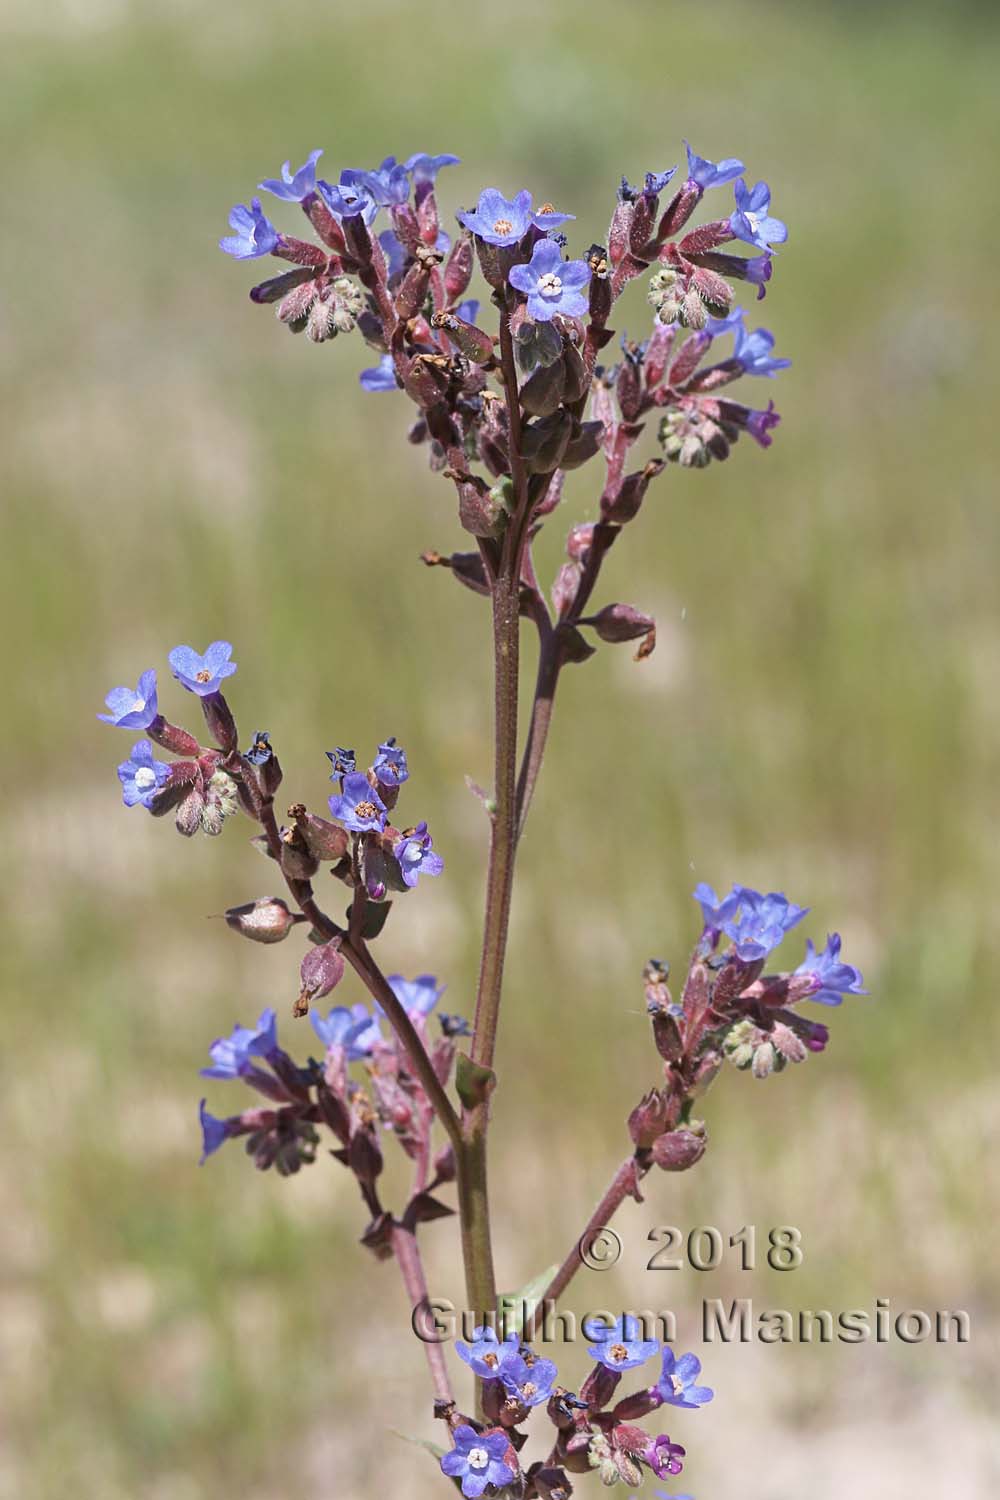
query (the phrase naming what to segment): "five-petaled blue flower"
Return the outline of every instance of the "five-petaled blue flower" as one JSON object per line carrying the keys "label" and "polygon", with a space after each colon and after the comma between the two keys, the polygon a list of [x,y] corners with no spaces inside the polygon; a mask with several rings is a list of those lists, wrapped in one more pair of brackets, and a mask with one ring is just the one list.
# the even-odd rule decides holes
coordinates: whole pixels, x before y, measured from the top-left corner
{"label": "five-petaled blue flower", "polygon": [[530,1408],[548,1402],[558,1372],[554,1361],[533,1356],[526,1360],[520,1353],[503,1359],[501,1377],[508,1394]]}
{"label": "five-petaled blue flower", "polygon": [[762,328],[750,332],[740,323],[733,328],[735,342],[732,356],[741,364],[744,374],[773,377],[777,371],[791,366],[791,360],[786,358],[775,358],[770,355],[776,341],[769,330]]}
{"label": "five-petaled blue flower", "polygon": [[500,1378],[502,1369],[508,1361],[519,1356],[519,1340],[516,1334],[511,1334],[503,1343],[499,1340],[496,1330],[485,1324],[474,1329],[472,1342],[456,1341],[455,1349],[460,1358],[482,1379]]}
{"label": "five-petaled blue flower", "polygon": [[693,897],[701,906],[705,927],[715,931],[721,931],[723,925],[735,912],[739,903],[740,887],[735,885],[727,896],[721,899],[707,883],[701,881],[693,893]]}
{"label": "five-petaled blue flower", "polygon": [[587,1350],[591,1358],[613,1371],[624,1371],[642,1364],[659,1353],[661,1346],[658,1340],[648,1340],[641,1337],[642,1329],[636,1317],[626,1314],[609,1327],[602,1321],[593,1326],[594,1320],[585,1320],[583,1331],[586,1337],[596,1340]]}
{"label": "five-petaled blue flower", "polygon": [[406,163],[406,168],[412,175],[414,185],[425,183],[434,184],[438,172],[446,166],[460,163],[460,158],[450,154],[442,154],[434,156],[423,153],[418,153],[411,156]]}
{"label": "five-petaled blue flower", "polygon": [[746,962],[764,958],[779,945],[786,933],[806,915],[808,910],[789,902],[782,893],[763,894],[742,886],[737,888],[739,896],[738,909],[721,923],[722,930],[734,943],[737,955]]}
{"label": "five-petaled blue flower", "polygon": [[400,866],[403,880],[408,887],[415,887],[420,875],[438,876],[443,872],[444,864],[443,857],[432,849],[432,841],[426,822],[422,821],[414,829],[412,833],[403,835],[393,846],[393,852]]}
{"label": "five-petaled blue flower", "polygon": [[213,1065],[201,1070],[201,1076],[229,1080],[243,1076],[253,1065],[251,1060],[256,1057],[268,1057],[277,1051],[276,1024],[276,1011],[272,1008],[266,1008],[261,1014],[255,1028],[247,1028],[237,1024],[234,1028],[230,1037],[216,1039],[208,1049]]}
{"label": "five-petaled blue flower", "polygon": [[254,198],[249,208],[241,204],[234,206],[229,217],[229,224],[236,234],[224,237],[219,242],[219,248],[236,259],[257,258],[272,252],[280,242],[280,236],[263,212],[259,198]]}
{"label": "five-petaled blue flower", "polygon": [[694,182],[703,190],[722,185],[734,179],[744,170],[743,162],[734,158],[723,159],[716,163],[702,157],[693,151],[689,143],[685,140],[688,162],[688,180]]}
{"label": "five-petaled blue flower", "polygon": [[386,822],[387,809],[364,773],[352,772],[344,776],[342,793],[329,797],[329,805],[332,816],[344,823],[345,827],[355,832],[382,831]]}
{"label": "five-petaled blue flower", "polygon": [[414,980],[408,980],[398,973],[387,976],[389,985],[411,1019],[420,1016],[428,1014],[434,1007],[446,989],[445,985],[438,985],[437,977],[429,974],[418,975]]}
{"label": "five-petaled blue flower", "polygon": [[310,1010],[310,1019],[315,1033],[326,1048],[336,1045],[343,1048],[349,1061],[355,1061],[370,1054],[375,1043],[381,1040],[381,1032],[377,1018],[371,1015],[366,1006],[360,1002],[351,1007],[334,1006],[325,1017],[315,1010]]}
{"label": "five-petaled blue flower", "polygon": [[701,1370],[700,1360],[692,1353],[677,1357],[668,1345],[663,1351],[662,1374],[655,1388],[665,1403],[680,1407],[697,1408],[713,1400],[713,1389],[694,1384]]}
{"label": "five-petaled blue flower", "polygon": [[228,1137],[229,1132],[227,1121],[213,1116],[208,1112],[205,1099],[201,1099],[199,1110],[199,1117],[202,1131],[203,1147],[199,1165],[203,1165],[209,1156],[219,1149]]}
{"label": "five-petaled blue flower", "polygon": [[569,317],[583,317],[587,310],[588,301],[582,290],[589,283],[592,273],[589,264],[583,260],[564,261],[559,246],[549,239],[541,239],[535,244],[530,262],[513,266],[509,273],[509,282],[519,291],[527,295],[527,312],[537,322],[548,322],[557,314]]}
{"label": "five-petaled blue flower", "polygon": [[758,182],[751,191],[743,178],[738,178],[735,187],[736,207],[730,218],[730,227],[734,236],[765,251],[770,251],[772,243],[783,244],[788,238],[787,226],[781,221],[769,215],[771,193],[767,182]]}
{"label": "five-petaled blue flower", "polygon": [[128,759],[117,767],[117,773],[123,789],[123,802],[129,807],[140,804],[148,809],[152,806],[153,798],[170,776],[170,764],[154,760],[150,741],[142,739],[133,746]]}
{"label": "five-petaled blue flower", "polygon": [[479,1434],[472,1426],[462,1424],[451,1432],[455,1447],[440,1459],[441,1470],[450,1478],[460,1478],[462,1492],[465,1497],[480,1497],[489,1484],[501,1490],[515,1479],[515,1470],[504,1460],[510,1448],[510,1439],[505,1431],[498,1429]]}
{"label": "five-petaled blue flower", "polygon": [[520,191],[513,200],[507,200],[496,188],[488,188],[481,191],[476,210],[459,212],[457,216],[460,223],[486,242],[499,247],[515,245],[532,225],[546,232],[575,217],[571,215],[557,213],[550,205],[544,205],[535,212],[532,207],[532,194],[526,190]]}
{"label": "five-petaled blue flower", "polygon": [[266,179],[259,184],[260,189],[267,191],[281,200],[292,202],[300,202],[311,193],[315,192],[316,184],[316,175],[315,164],[323,153],[320,148],[310,153],[305,163],[293,174],[290,169],[290,162],[286,161],[282,167],[280,179]]}
{"label": "five-petaled blue flower", "polygon": [[110,712],[96,715],[99,719],[110,724],[129,729],[148,729],[158,716],[157,683],[155,669],[149,669],[140,675],[136,689],[120,686],[112,689],[106,697],[105,702]]}
{"label": "five-petaled blue flower", "polygon": [[322,179],[317,179],[316,188],[321,198],[335,218],[341,219],[361,216],[367,226],[371,225],[378,213],[380,205],[365,178],[366,174],[355,170],[342,171],[338,185],[332,185]]}
{"label": "five-petaled blue flower", "polygon": [[377,365],[361,372],[359,379],[362,388],[369,392],[395,391],[400,389],[396,376],[393,358],[391,354],[387,353],[382,355]]}
{"label": "five-petaled blue flower", "polygon": [[839,934],[828,934],[826,949],[817,952],[811,940],[807,940],[806,957],[794,972],[798,975],[813,975],[817,988],[808,998],[819,1003],[834,1006],[841,1004],[844,994],[868,994],[863,988],[863,978],[861,972],[855,967],[840,961],[841,938]]}
{"label": "five-petaled blue flower", "polygon": [[169,653],[168,660],[174,676],[185,688],[202,698],[219,693],[222,681],[237,672],[237,665],[230,661],[232,645],[224,641],[215,641],[209,645],[203,655],[186,645],[177,646]]}
{"label": "five-petaled blue flower", "polygon": [[399,787],[409,776],[406,753],[396,742],[395,737],[391,737],[380,745],[372,767],[379,783],[389,788]]}
{"label": "five-petaled blue flower", "polygon": [[362,186],[379,206],[388,206],[405,202],[409,195],[410,185],[408,167],[396,161],[394,156],[386,157],[379,167],[371,171],[349,169],[341,174],[341,186]]}

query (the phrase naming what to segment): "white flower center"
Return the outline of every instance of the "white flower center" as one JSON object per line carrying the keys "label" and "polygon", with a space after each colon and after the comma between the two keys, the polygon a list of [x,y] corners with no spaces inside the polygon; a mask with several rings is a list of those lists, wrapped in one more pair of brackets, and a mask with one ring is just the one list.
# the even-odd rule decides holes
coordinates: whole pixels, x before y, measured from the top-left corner
{"label": "white flower center", "polygon": [[137,789],[143,792],[147,791],[156,784],[156,776],[153,769],[145,767],[141,767],[136,771],[134,779]]}
{"label": "white flower center", "polygon": [[549,298],[560,298],[563,289],[561,280],[557,273],[550,272],[542,275],[538,281],[537,289],[540,295]]}
{"label": "white flower center", "polygon": [[750,224],[755,235],[758,231],[761,217],[758,213],[750,211],[746,211],[745,216]]}
{"label": "white flower center", "polygon": [[404,861],[409,864],[421,863],[423,853],[422,848],[411,840],[407,845],[404,851],[403,856]]}
{"label": "white flower center", "polygon": [[488,1466],[489,1460],[489,1454],[484,1448],[478,1447],[470,1449],[468,1456],[468,1462],[470,1467],[477,1469],[482,1469]]}
{"label": "white flower center", "polygon": [[675,1374],[670,1376],[673,1392],[676,1396],[682,1394],[685,1388],[683,1383],[678,1376]]}
{"label": "white flower center", "polygon": [[140,712],[145,709],[146,703],[142,697],[136,697],[128,711],[131,712]]}

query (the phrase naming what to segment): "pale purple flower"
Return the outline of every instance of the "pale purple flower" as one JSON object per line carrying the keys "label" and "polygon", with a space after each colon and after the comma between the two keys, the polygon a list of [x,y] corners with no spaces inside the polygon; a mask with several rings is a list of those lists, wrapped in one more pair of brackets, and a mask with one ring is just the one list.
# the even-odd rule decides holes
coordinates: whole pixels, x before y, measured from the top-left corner
{"label": "pale purple flower", "polygon": [[528,1407],[535,1407],[548,1401],[558,1372],[555,1363],[550,1360],[533,1356],[528,1359],[519,1354],[503,1359],[501,1369],[501,1378],[507,1393]]}
{"label": "pale purple flower", "polygon": [[222,681],[237,672],[237,665],[230,661],[232,645],[224,641],[215,641],[208,646],[202,655],[187,645],[176,646],[169,654],[168,659],[174,676],[185,688],[201,697],[210,696],[220,691]]}
{"label": "pale purple flower", "polygon": [[199,1109],[199,1118],[202,1131],[203,1147],[199,1165],[203,1165],[209,1157],[217,1151],[229,1136],[229,1125],[227,1120],[214,1117],[207,1110],[207,1100],[201,1099]]}
{"label": "pale purple flower", "polygon": [[712,887],[701,881],[693,893],[694,898],[701,906],[704,923],[706,928],[716,932],[720,931],[724,923],[731,917],[738,907],[741,887],[734,885],[727,896],[720,898]]}
{"label": "pale purple flower", "polygon": [[423,153],[418,153],[411,156],[405,163],[406,169],[412,174],[412,178],[415,185],[435,182],[437,174],[443,167],[459,163],[461,158],[450,154],[442,154],[434,156]]}
{"label": "pale purple flower", "polygon": [[333,185],[322,179],[317,180],[316,189],[328,209],[338,220],[361,216],[367,226],[371,225],[378,213],[380,205],[368,184],[364,180],[365,174],[354,169],[342,172],[338,185]]}
{"label": "pale purple flower", "polygon": [[117,773],[123,789],[123,801],[128,808],[139,804],[150,809],[156,793],[168,779],[170,774],[170,765],[153,759],[152,746],[149,740],[142,739],[133,746],[128,759],[117,767]]}
{"label": "pale purple flower", "polygon": [[473,1337],[470,1343],[459,1340],[455,1343],[456,1354],[472,1369],[473,1373],[483,1379],[500,1378],[502,1368],[508,1360],[519,1357],[519,1340],[516,1334],[512,1334],[501,1343],[495,1330],[488,1325],[483,1325],[473,1329]]}
{"label": "pale purple flower", "polygon": [[443,872],[444,864],[443,857],[432,849],[432,840],[426,821],[421,821],[410,834],[404,834],[393,846],[393,852],[400,866],[403,880],[408,887],[415,887],[420,875],[438,876]]}
{"label": "pale purple flower", "polygon": [[398,787],[408,779],[409,774],[405,750],[397,745],[395,737],[390,737],[387,741],[379,745],[377,754],[373,762],[372,768],[380,785],[390,788]]}
{"label": "pale purple flower", "polygon": [[807,998],[822,1004],[834,1006],[841,1004],[844,996],[850,994],[863,995],[869,993],[862,988],[863,976],[858,968],[840,961],[841,938],[839,934],[828,934],[826,949],[818,953],[811,940],[807,940],[806,958],[795,971],[795,975],[812,975],[817,989]]}
{"label": "pale purple flower", "polygon": [[636,1367],[659,1353],[661,1346],[659,1340],[648,1340],[641,1337],[641,1326],[635,1317],[625,1314],[609,1327],[602,1321],[588,1326],[593,1320],[584,1320],[583,1331],[586,1337],[594,1339],[587,1351],[591,1358],[613,1371],[622,1371]]}
{"label": "pale purple flower", "polygon": [[277,1050],[276,1025],[276,1011],[272,1008],[266,1008],[260,1015],[256,1027],[247,1028],[237,1024],[228,1038],[217,1038],[208,1049],[213,1065],[200,1071],[203,1077],[231,1080],[245,1075],[253,1066],[251,1058],[272,1056]]}
{"label": "pale purple flower", "polygon": [[394,362],[391,353],[382,355],[377,365],[361,372],[359,379],[362,388],[369,392],[398,391],[400,387],[396,377]]}
{"label": "pale purple flower", "polygon": [[743,178],[738,178],[735,187],[736,207],[730,218],[730,227],[734,236],[765,251],[770,251],[772,242],[780,244],[787,240],[788,232],[785,223],[769,215],[771,193],[767,182],[758,182],[751,191]]}
{"label": "pale purple flower", "polygon": [[684,1447],[671,1441],[669,1435],[664,1434],[656,1437],[649,1445],[642,1455],[644,1461],[660,1479],[680,1473],[683,1467],[682,1461],[687,1452]]}
{"label": "pale purple flower", "polygon": [[236,234],[224,237],[219,242],[219,248],[236,259],[256,258],[271,253],[279,243],[280,236],[263,212],[259,198],[253,198],[249,209],[241,204],[234,207],[229,215],[229,224]]}
{"label": "pale purple flower", "polygon": [[396,162],[395,156],[386,157],[379,167],[371,171],[349,169],[341,174],[341,188],[362,186],[379,206],[388,206],[405,202],[409,196],[410,184],[407,166]]}
{"label": "pale purple flower", "polygon": [[742,886],[738,888],[739,902],[735,915],[730,915],[721,924],[723,932],[733,941],[738,956],[746,962],[764,958],[779,945],[786,933],[806,915],[808,910],[792,903],[781,893],[763,894]]}
{"label": "pale purple flower", "polygon": [[662,1374],[655,1388],[665,1403],[680,1407],[697,1408],[713,1400],[713,1389],[694,1384],[701,1370],[700,1360],[692,1352],[676,1357],[671,1347],[667,1346],[663,1350]]}
{"label": "pale purple flower", "polygon": [[545,206],[536,212],[532,209],[532,194],[526,190],[520,191],[513,200],[507,200],[496,188],[486,188],[480,195],[476,210],[459,212],[457,216],[460,223],[486,242],[499,247],[515,245],[532,226],[547,231],[575,217],[558,213]]}
{"label": "pale purple flower", "polygon": [[589,264],[583,260],[564,261],[559,246],[549,239],[540,239],[535,244],[530,262],[513,266],[509,273],[509,282],[519,291],[527,295],[527,314],[537,322],[548,322],[557,314],[569,317],[582,317],[587,312],[588,300],[583,291],[590,281],[592,273]]}
{"label": "pale purple flower", "polygon": [[118,727],[130,729],[148,729],[158,716],[157,682],[155,669],[148,669],[139,676],[137,688],[133,689],[123,686],[113,688],[106,697],[105,702],[110,712],[97,714],[98,719]]}
{"label": "pale purple flower", "polygon": [[282,167],[280,179],[266,179],[259,184],[259,188],[284,201],[299,202],[316,190],[316,175],[315,164],[323,153],[320,148],[310,153],[305,163],[292,174],[290,167],[290,161],[286,161]]}
{"label": "pale purple flower", "polygon": [[689,143],[685,140],[688,162],[688,180],[693,182],[703,190],[722,185],[737,177],[744,169],[744,164],[740,160],[733,158],[722,159],[716,163],[700,156],[693,151]]}
{"label": "pale purple flower", "polygon": [[389,985],[411,1019],[426,1015],[432,1010],[446,989],[445,985],[439,985],[435,976],[428,974],[419,975],[414,980],[408,980],[398,973],[387,976]]}
{"label": "pale purple flower", "polygon": [[364,773],[354,772],[344,776],[342,793],[329,797],[329,805],[332,816],[344,823],[345,827],[356,832],[377,831],[381,832],[385,825],[387,809]]}
{"label": "pale purple flower", "polygon": [[464,1424],[452,1429],[454,1448],[440,1459],[441,1470],[450,1478],[460,1478],[462,1494],[472,1500],[482,1495],[489,1485],[501,1490],[515,1479],[515,1471],[504,1461],[511,1444],[506,1432],[499,1430],[477,1433],[473,1427]]}
{"label": "pale purple flower", "polygon": [[775,358],[770,355],[776,341],[769,330],[762,328],[750,332],[740,323],[733,328],[735,338],[733,356],[740,364],[745,374],[773,378],[777,371],[791,366],[791,360],[786,358]]}
{"label": "pale purple flower", "polygon": [[317,1036],[325,1047],[338,1046],[343,1048],[349,1061],[355,1061],[370,1055],[374,1044],[382,1039],[378,1020],[370,1013],[365,1005],[360,1002],[351,1007],[334,1006],[325,1017],[314,1009],[310,1011],[310,1021]]}

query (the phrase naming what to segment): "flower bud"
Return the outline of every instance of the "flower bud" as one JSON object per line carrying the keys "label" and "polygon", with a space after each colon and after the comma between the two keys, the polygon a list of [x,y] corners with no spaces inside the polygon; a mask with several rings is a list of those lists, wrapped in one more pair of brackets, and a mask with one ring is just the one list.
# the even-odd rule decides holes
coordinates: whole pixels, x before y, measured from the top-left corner
{"label": "flower bud", "polygon": [[567,411],[558,410],[550,416],[537,419],[526,425],[522,431],[522,452],[529,471],[533,473],[550,473],[563,464],[573,429],[573,420]]}
{"label": "flower bud", "polygon": [[435,312],[431,319],[431,328],[444,330],[452,344],[468,359],[476,366],[488,365],[494,358],[493,339],[485,330],[451,312]]}
{"label": "flower bud", "polygon": [[305,321],[318,295],[318,285],[314,279],[310,279],[289,291],[278,303],[275,310],[276,318],[295,332],[300,332],[305,326]]}
{"label": "flower bud", "polygon": [[346,854],[350,846],[350,837],[345,829],[322,818],[308,812],[303,804],[297,803],[289,807],[288,812],[310,855],[321,863],[336,862]]}
{"label": "flower bud", "polygon": [[204,696],[200,700],[207,727],[221,749],[228,754],[239,748],[237,727],[231,711],[221,691]]}
{"label": "flower bud", "polygon": [[283,940],[295,924],[302,919],[291,912],[282,898],[268,897],[228,909],[224,914],[227,925],[233,930],[254,941],[266,943],[273,943]]}
{"label": "flower bud", "polygon": [[602,495],[601,502],[602,515],[605,520],[621,525],[635,518],[640,509],[647,489],[652,479],[662,472],[665,465],[662,460],[650,460],[642,470],[626,475],[614,496]]}
{"label": "flower bud", "polygon": [[398,316],[405,322],[414,317],[423,306],[426,299],[430,282],[431,266],[422,258],[413,262],[406,273],[395,297],[395,305]]}
{"label": "flower bud", "polygon": [[704,1125],[700,1122],[691,1122],[689,1126],[663,1135],[652,1145],[653,1159],[660,1168],[666,1171],[681,1171],[689,1169],[699,1161],[704,1154],[707,1144],[707,1138]]}
{"label": "flower bud", "polygon": [[618,199],[609,228],[608,241],[608,257],[612,267],[617,267],[628,253],[632,220],[634,216],[635,206],[633,201],[626,199]]}
{"label": "flower bud", "polygon": [[609,643],[620,643],[646,636],[656,627],[653,619],[630,605],[616,603],[605,606],[589,621],[600,639]]}
{"label": "flower bud", "polygon": [[597,421],[589,421],[578,424],[561,456],[561,466],[565,469],[569,470],[579,467],[596,455],[600,448],[604,432],[604,423]]}
{"label": "flower bud", "polygon": [[164,720],[162,716],[158,716],[145,732],[156,744],[176,755],[195,758],[202,752],[198,740],[187,731]]}
{"label": "flower bud", "polygon": [[692,376],[706,350],[712,342],[711,335],[704,331],[689,336],[682,344],[670,365],[668,379],[670,385],[681,386]]}
{"label": "flower bud", "polygon": [[458,301],[464,294],[470,284],[474,262],[474,252],[471,236],[465,232],[453,243],[444,268],[443,277],[445,290],[450,302]]}
{"label": "flower bud", "polygon": [[216,770],[205,787],[203,805],[201,809],[200,824],[202,831],[209,836],[217,836],[221,833],[224,821],[237,812],[239,804],[236,785],[232,777],[220,770]]}
{"label": "flower bud", "polygon": [[631,1113],[628,1120],[628,1129],[634,1144],[641,1149],[649,1148],[669,1129],[671,1122],[671,1102],[666,1092],[652,1091],[647,1093]]}

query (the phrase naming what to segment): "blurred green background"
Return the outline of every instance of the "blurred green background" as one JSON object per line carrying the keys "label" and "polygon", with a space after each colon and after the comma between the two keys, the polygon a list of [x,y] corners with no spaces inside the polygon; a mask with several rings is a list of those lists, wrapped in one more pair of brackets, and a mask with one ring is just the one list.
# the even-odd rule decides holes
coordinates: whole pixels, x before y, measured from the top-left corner
{"label": "blurred green background", "polygon": [[[767,455],[749,443],[705,473],[669,472],[609,561],[599,602],[626,598],[658,615],[659,647],[642,666],[617,647],[566,675],[546,773],[522,852],[496,1113],[493,1175],[501,1283],[515,1287],[562,1254],[623,1152],[623,1114],[657,1076],[637,975],[649,952],[682,964],[697,927],[690,887],[739,879],[810,904],[814,939],[836,927],[873,991],[834,1014],[828,1054],[765,1084],[729,1072],[706,1103],[712,1148],[695,1173],[648,1180],[648,1201],[621,1214],[625,1254],[615,1273],[580,1275],[571,1307],[672,1307],[695,1348],[702,1297],[752,1295],[759,1306],[966,1308],[972,1344],[704,1350],[714,1405],[668,1424],[691,1458],[675,1489],[746,1500],[995,1493],[1000,1470],[992,1421],[1000,1305],[996,968],[997,565],[995,339],[987,324],[996,229],[997,31],[988,8],[650,3],[336,6],[254,0],[5,0],[0,16],[4,186],[0,608],[6,645],[4,1037],[0,1099],[0,1495],[3,1500],[203,1500],[442,1494],[432,1463],[386,1430],[431,1436],[421,1359],[394,1274],[355,1245],[363,1217],[347,1174],[323,1159],[293,1182],[255,1173],[234,1146],[198,1171],[197,1072],[211,1038],[294,996],[294,949],[255,950],[206,917],[274,886],[241,825],[190,843],[120,802],[114,770],[130,739],[95,722],[106,689],[156,663],[166,713],[192,713],[164,666],[172,644],[230,638],[241,668],[230,695],[245,734],[267,727],[281,751],[287,793],[319,805],[328,790],[323,749],[398,734],[415,770],[406,806],[429,819],[449,870],[396,909],[379,951],[385,969],[442,974],[451,1010],[471,1010],[486,827],[462,777],[489,781],[489,664],[484,603],[416,560],[421,548],[462,546],[450,490],[404,442],[405,399],[361,394],[356,373],[372,360],[355,337],[316,349],[245,300],[255,275],[216,252],[229,207],[281,164],[323,144],[328,172],[422,149],[462,155],[440,186],[448,213],[494,182],[574,210],[573,250],[602,238],[618,179],[677,162],[685,135],[707,156],[741,155],[792,230],[761,315],[795,365],[774,387],[750,383],[749,400],[774,394],[785,419]],[[798,1225],[807,1256],[796,1273],[646,1273],[651,1227]],[[567,523],[594,516],[597,469],[576,477],[539,555],[551,576]],[[461,1300],[452,1224],[425,1231],[432,1290]],[[647,315],[637,283],[616,322],[640,336]],[[311,1034],[284,1020],[285,1043],[306,1052]],[[564,1359],[570,1384],[585,1368],[580,1348]],[[210,1106],[224,1114],[233,1095],[210,1084]]]}

